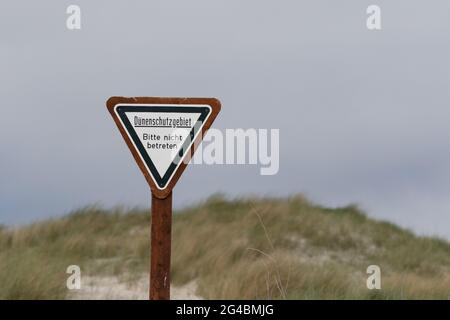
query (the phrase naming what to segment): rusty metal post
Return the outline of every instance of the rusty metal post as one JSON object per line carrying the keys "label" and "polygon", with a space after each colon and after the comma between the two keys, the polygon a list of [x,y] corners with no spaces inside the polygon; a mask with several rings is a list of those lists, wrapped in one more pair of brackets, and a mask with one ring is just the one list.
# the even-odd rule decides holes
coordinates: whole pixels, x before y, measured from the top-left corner
{"label": "rusty metal post", "polygon": [[152,300],[170,300],[170,271],[171,249],[172,206],[172,191],[166,198],[162,199],[158,198],[152,193],[152,200],[151,211],[152,215],[151,224],[151,257],[149,298]]}

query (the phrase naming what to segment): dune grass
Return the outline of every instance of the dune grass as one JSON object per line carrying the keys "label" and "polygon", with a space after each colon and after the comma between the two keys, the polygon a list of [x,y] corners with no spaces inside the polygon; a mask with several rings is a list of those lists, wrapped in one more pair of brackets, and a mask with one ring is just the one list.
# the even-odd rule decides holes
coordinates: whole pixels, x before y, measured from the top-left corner
{"label": "dune grass", "polygon": [[[172,262],[172,281],[176,286],[195,280],[198,285],[198,294],[208,299],[448,299],[450,287],[450,244],[444,240],[428,237],[419,237],[408,231],[391,224],[370,219],[354,206],[331,209],[312,204],[300,195],[284,199],[250,198],[229,200],[222,196],[214,196],[202,203],[175,213],[173,225]],[[63,299],[67,297],[66,280],[68,276],[65,272],[68,265],[75,264],[80,266],[84,275],[101,276],[115,276],[126,282],[138,281],[149,269],[149,236],[150,215],[148,210],[116,208],[112,210],[91,207],[78,210],[62,218],[44,221],[17,229],[0,228],[0,299]],[[380,266],[382,274],[382,290],[368,290],[366,268],[372,264]]]}

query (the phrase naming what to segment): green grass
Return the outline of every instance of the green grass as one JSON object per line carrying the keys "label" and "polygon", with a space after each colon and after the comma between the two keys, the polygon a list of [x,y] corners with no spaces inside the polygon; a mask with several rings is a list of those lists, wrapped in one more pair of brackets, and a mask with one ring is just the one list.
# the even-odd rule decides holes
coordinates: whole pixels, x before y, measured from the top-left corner
{"label": "green grass", "polygon": [[[221,196],[215,196],[198,205],[176,212],[173,223],[172,266],[172,280],[175,285],[182,285],[195,279],[198,285],[198,294],[205,298],[232,299],[448,299],[450,287],[450,244],[442,239],[417,236],[390,223],[371,220],[355,206],[331,209],[312,204],[301,196],[279,199],[261,198],[227,199]],[[149,270],[149,250],[150,216],[148,210],[116,208],[112,211],[88,206],[62,218],[44,221],[17,229],[0,228],[0,299],[64,299],[67,295],[65,270],[69,264],[80,265],[83,275],[119,277],[122,281],[133,282]],[[366,286],[366,268],[372,264],[380,265],[382,275],[382,290],[368,290]]]}

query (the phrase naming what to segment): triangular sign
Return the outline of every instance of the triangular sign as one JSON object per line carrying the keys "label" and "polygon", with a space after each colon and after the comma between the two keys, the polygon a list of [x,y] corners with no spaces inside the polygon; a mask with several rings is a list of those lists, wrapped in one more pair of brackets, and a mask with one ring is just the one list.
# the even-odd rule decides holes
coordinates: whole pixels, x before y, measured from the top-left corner
{"label": "triangular sign", "polygon": [[148,181],[154,193],[162,197],[166,196],[172,189],[185,167],[197,144],[199,143],[220,109],[220,103],[215,99],[200,98],[196,99],[176,98],[127,98],[113,97],[108,100],[108,108],[135,158]]}
{"label": "triangular sign", "polygon": [[211,112],[211,107],[205,105],[193,106],[170,106],[157,104],[153,105],[135,104],[119,104],[115,106],[115,111],[133,143],[133,145],[137,150],[159,189],[164,189],[167,185],[184,155],[190,148],[196,136],[201,132],[201,128]]}

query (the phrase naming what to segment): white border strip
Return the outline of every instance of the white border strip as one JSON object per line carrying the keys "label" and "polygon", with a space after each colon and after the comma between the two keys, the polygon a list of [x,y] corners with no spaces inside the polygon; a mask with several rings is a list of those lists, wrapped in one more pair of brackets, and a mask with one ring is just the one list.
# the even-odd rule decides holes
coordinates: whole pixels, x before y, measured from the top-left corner
{"label": "white border strip", "polygon": [[[127,133],[128,137],[132,143],[135,149],[145,166],[149,174],[154,182],[156,186],[159,190],[164,190],[171,181],[174,175],[178,170],[179,167],[188,153],[191,149],[192,145],[202,131],[204,125],[212,113],[212,109],[210,105],[204,104],[166,104],[162,103],[152,104],[126,103],[119,103],[114,106],[114,111],[121,124],[123,128]],[[210,111],[196,134],[192,140],[186,151],[181,158],[172,174],[167,181],[165,185],[161,189],[152,174],[150,170],[134,142],[116,109],[121,106],[136,106],[143,107],[147,106],[178,107],[207,107]],[[174,112],[178,112],[175,109]]]}

